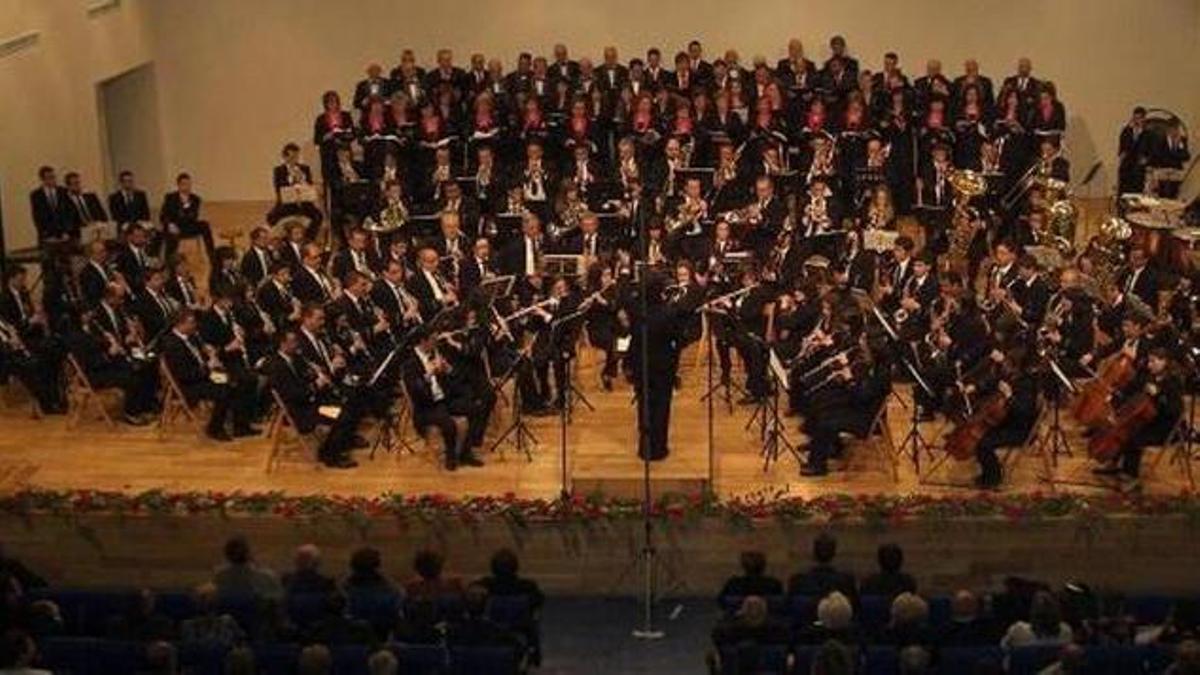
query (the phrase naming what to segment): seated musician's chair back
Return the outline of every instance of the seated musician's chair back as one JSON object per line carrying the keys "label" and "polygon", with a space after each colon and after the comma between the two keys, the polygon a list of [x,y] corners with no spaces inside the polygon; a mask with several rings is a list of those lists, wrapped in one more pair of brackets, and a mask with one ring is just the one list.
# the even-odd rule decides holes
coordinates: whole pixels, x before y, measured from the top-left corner
{"label": "seated musician's chair back", "polygon": [[84,369],[73,354],[68,354],[66,358],[67,393],[68,413],[66,423],[68,429],[73,429],[80,423],[88,412],[89,408],[93,408],[99,412],[99,416],[110,429],[115,429],[116,425],[105,405],[101,395],[102,391],[111,391],[117,389],[98,390],[93,386]]}
{"label": "seated musician's chair back", "polygon": [[[181,387],[165,361],[160,359],[160,373],[162,385],[161,410],[158,427],[160,436],[165,435],[167,428],[175,424],[182,417],[186,418],[187,422],[196,428],[200,426],[200,417],[197,410],[190,405]],[[197,406],[204,405],[202,401],[197,403]]]}
{"label": "seated musician's chair back", "polygon": [[305,435],[299,429],[281,397],[274,388],[269,388],[274,408],[265,432],[270,441],[265,466],[265,472],[270,473],[286,455],[290,445],[295,445],[311,460],[316,468],[321,468],[318,456],[319,440],[315,432]]}

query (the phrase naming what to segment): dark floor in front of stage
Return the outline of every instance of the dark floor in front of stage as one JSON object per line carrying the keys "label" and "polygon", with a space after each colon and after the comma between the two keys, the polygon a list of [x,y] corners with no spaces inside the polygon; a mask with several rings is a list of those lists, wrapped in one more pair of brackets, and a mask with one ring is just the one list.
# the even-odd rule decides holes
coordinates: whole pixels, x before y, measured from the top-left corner
{"label": "dark floor in front of stage", "polygon": [[709,645],[710,632],[720,615],[714,599],[666,600],[655,607],[654,626],[666,633],[661,640],[638,640],[631,635],[644,621],[641,603],[636,598],[584,599],[549,597],[546,603],[542,623],[545,659],[540,672],[544,675],[569,675],[705,673],[704,654]]}

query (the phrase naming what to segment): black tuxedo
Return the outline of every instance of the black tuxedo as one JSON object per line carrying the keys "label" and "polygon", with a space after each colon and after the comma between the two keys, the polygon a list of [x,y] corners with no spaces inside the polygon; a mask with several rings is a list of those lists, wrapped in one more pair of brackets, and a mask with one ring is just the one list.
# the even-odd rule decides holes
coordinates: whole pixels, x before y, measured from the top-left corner
{"label": "black tuxedo", "polygon": [[564,62],[555,62],[549,65],[548,72],[551,78],[556,81],[565,81],[572,84],[578,79],[579,73],[579,66],[577,62],[569,59]]}
{"label": "black tuxedo", "polygon": [[[501,254],[501,269],[506,274],[511,274],[521,277],[525,276],[529,261],[528,257],[530,253],[527,249],[525,236],[521,236],[509,243]],[[543,245],[540,241],[532,250],[533,258],[533,268],[538,269],[543,249]]]}
{"label": "black tuxedo", "polygon": [[365,78],[359,81],[356,85],[352,103],[355,108],[359,110],[365,110],[369,101],[374,98],[385,100],[391,95],[391,84],[389,80],[381,76],[375,79]]}
{"label": "black tuxedo", "polygon": [[148,290],[139,295],[132,303],[132,310],[141,322],[147,341],[165,332],[170,326],[174,317],[175,303],[164,294],[154,295]]}
{"label": "black tuxedo", "polygon": [[608,238],[599,231],[589,234],[576,230],[562,242],[561,252],[565,254],[578,255],[589,255],[594,257],[605,256],[611,252],[613,247]]}
{"label": "black tuxedo", "polygon": [[[423,271],[419,269],[409,277],[406,283],[407,290],[418,299],[420,314],[425,321],[429,321],[443,309],[444,304],[438,300],[432,284]],[[447,293],[443,278],[443,293]]]}
{"label": "black tuxedo", "polygon": [[312,374],[302,355],[283,356],[276,351],[266,357],[263,367],[269,387],[277,394],[300,433],[310,433],[320,424],[330,425],[330,432],[318,450],[321,461],[328,463],[339,460],[351,447],[356,427],[361,415],[356,406],[349,404],[343,405],[341,414],[335,419],[320,415],[318,392],[312,380]]}
{"label": "black tuxedo", "polygon": [[91,306],[99,303],[108,284],[114,281],[114,276],[106,266],[100,268],[90,260],[80,270],[78,274],[78,284],[80,295],[86,305]]}
{"label": "black tuxedo", "polygon": [[282,326],[288,324],[288,318],[294,311],[293,295],[289,289],[281,289],[273,280],[267,279],[259,288],[256,294],[257,303],[262,310],[269,315],[276,326]]}
{"label": "black tuxedo", "polygon": [[596,80],[601,88],[607,93],[611,95],[615,94],[625,87],[628,82],[629,77],[628,70],[625,66],[618,64],[609,65],[603,64],[595,68],[595,74]]}
{"label": "black tuxedo", "polygon": [[1157,273],[1148,265],[1137,271],[1126,268],[1118,278],[1117,287],[1123,293],[1136,296],[1152,310],[1157,310],[1158,304],[1159,281]]}
{"label": "black tuxedo", "polygon": [[[186,205],[178,191],[166,193],[159,215],[166,241],[165,255],[169,259],[178,248],[178,241],[183,238],[198,237],[202,238],[210,260],[215,258],[214,252],[215,248],[211,229],[208,223],[200,218],[201,199],[199,195],[190,194]],[[169,231],[172,224],[177,230],[176,234]]]}
{"label": "black tuxedo", "polygon": [[69,207],[67,189],[57,186],[49,193],[45,188],[40,187],[30,192],[29,197],[33,220],[40,240],[68,235],[78,237],[78,230],[73,228],[67,214]]}
{"label": "black tuxedo", "polygon": [[1045,280],[1039,274],[1030,284],[1021,279],[1011,286],[1014,301],[1021,307],[1021,318],[1028,326],[1040,326],[1048,305],[1051,293]]}
{"label": "black tuxedo", "polygon": [[108,222],[108,216],[98,196],[91,192],[74,194],[68,191],[67,195],[68,199],[65,215],[67,219],[69,228],[76,231],[85,226],[97,222]]}
{"label": "black tuxedo", "polygon": [[366,268],[368,276],[372,277],[377,274],[380,268],[380,261],[373,251],[369,248],[359,252],[354,252],[350,247],[345,247],[338,250],[331,263],[331,275],[344,284],[347,273],[359,269],[355,256],[361,257],[361,264]]}
{"label": "black tuxedo", "polygon": [[478,288],[489,274],[495,274],[490,261],[480,261],[472,256],[462,260],[459,269],[459,288],[464,296],[469,295],[474,289]]}
{"label": "black tuxedo", "polygon": [[151,218],[147,195],[145,191],[136,188],[129,194],[119,189],[108,196],[108,207],[113,221],[120,225],[138,222],[149,222]]}
{"label": "black tuxedo", "polygon": [[291,285],[292,292],[301,302],[306,304],[315,303],[322,304],[330,300],[334,291],[333,284],[321,270],[312,270],[304,265],[294,270]]}
{"label": "black tuxedo", "polygon": [[239,264],[239,270],[242,277],[249,285],[256,286],[269,276],[272,262],[272,252],[252,246],[243,255]]}
{"label": "black tuxedo", "polygon": [[198,336],[184,337],[170,329],[159,341],[159,349],[161,357],[191,406],[202,400],[210,400],[213,404],[212,415],[206,427],[209,434],[221,433],[227,420],[232,415],[235,430],[249,429],[253,409],[252,390],[244,384],[231,379],[229,383],[219,384],[210,380],[210,372],[203,350],[203,345]]}

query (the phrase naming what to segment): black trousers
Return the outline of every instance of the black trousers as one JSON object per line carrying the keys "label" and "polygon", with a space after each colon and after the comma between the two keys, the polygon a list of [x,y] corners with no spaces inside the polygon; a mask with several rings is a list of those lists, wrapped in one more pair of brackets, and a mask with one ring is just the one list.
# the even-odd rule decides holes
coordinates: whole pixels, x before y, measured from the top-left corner
{"label": "black trousers", "polygon": [[657,460],[665,459],[669,453],[669,430],[674,374],[651,373],[646,388],[641,387],[640,378],[635,378],[635,386],[638,396],[637,406],[638,410],[639,429],[644,430],[639,436],[639,456],[644,459]]}
{"label": "black trousers", "polygon": [[138,363],[136,364],[120,363],[106,366],[86,373],[93,388],[98,390],[120,388],[124,395],[123,411],[126,415],[137,416],[151,412],[156,408],[157,394],[157,371],[150,363]]}
{"label": "black trousers", "polygon": [[211,265],[215,258],[215,246],[211,226],[207,221],[200,220],[196,222],[176,224],[179,230],[177,234],[164,230],[164,258],[169,261],[176,253],[181,240],[186,238],[201,237]]}
{"label": "black trousers", "polygon": [[247,382],[231,378],[231,382],[220,384],[210,381],[194,383],[183,387],[189,406],[205,399],[213,403],[212,413],[206,428],[210,433],[222,430],[231,419],[235,429],[244,429],[250,426],[253,416],[253,399],[252,388],[247,386]]}
{"label": "black trousers", "polygon": [[[745,364],[747,371],[746,390],[753,397],[759,397],[767,395],[768,391],[767,376],[767,353],[765,347],[758,341],[743,334],[738,334],[735,338],[734,346]],[[721,365],[724,373],[724,364]]]}

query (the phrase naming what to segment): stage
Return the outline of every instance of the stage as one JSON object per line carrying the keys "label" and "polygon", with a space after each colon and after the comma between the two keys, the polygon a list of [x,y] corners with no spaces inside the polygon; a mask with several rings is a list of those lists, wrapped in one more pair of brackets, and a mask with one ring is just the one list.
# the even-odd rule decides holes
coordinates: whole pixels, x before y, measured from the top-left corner
{"label": "stage", "polygon": [[[211,442],[184,421],[161,432],[154,426],[109,428],[100,420],[86,419],[70,430],[64,417],[32,419],[21,391],[9,386],[1,413],[5,432],[0,438],[0,493],[25,488],[142,491],[277,491],[297,495],[377,496],[384,493],[439,494],[452,497],[511,494],[522,499],[557,497],[563,488],[560,417],[524,418],[539,442],[529,448],[528,458],[509,443],[483,455],[484,467],[447,472],[439,462],[440,439],[427,443],[405,428],[413,452],[355,451],[358,468],[342,471],[322,468],[294,447],[270,473],[264,468],[271,443],[264,437],[225,443]],[[711,476],[707,403],[701,400],[707,384],[706,354],[695,344],[681,357],[681,387],[675,392],[671,424],[671,455],[650,467],[655,492],[699,493],[711,478],[714,495],[724,498],[757,493],[809,498],[830,494],[950,494],[968,491],[941,483],[968,483],[977,471],[974,462],[949,462],[922,481],[908,451],[898,453],[896,481],[892,477],[891,447],[901,445],[909,429],[908,386],[901,383],[887,405],[890,445],[883,436],[848,442],[846,459],[826,478],[801,478],[796,457],[785,451],[764,470],[760,423],[749,423],[755,408],[715,401],[712,416]],[[584,495],[600,491],[613,496],[640,497],[643,466],[636,454],[636,410],[630,386],[619,380],[611,393],[600,388],[601,353],[584,347],[576,369],[575,382],[595,409],[591,410],[579,402],[566,434],[567,490]],[[1014,456],[1015,470],[1006,479],[1004,491],[1096,490],[1086,486],[1052,485],[1040,479],[1046,473],[1044,455],[1028,447]],[[1181,466],[1159,450],[1147,452],[1144,490],[1156,494],[1174,494],[1188,486]],[[1065,426],[1072,453],[1057,457],[1053,473],[1066,482],[1092,482],[1084,441],[1068,422]],[[511,421],[511,409],[500,403],[493,417],[485,448],[489,447]],[[805,440],[796,417],[783,418],[785,438],[802,451]],[[920,425],[923,437],[935,446],[946,429],[941,421]],[[921,457],[923,473],[940,454],[936,448]],[[369,422],[360,431],[373,443],[379,427]],[[734,383],[743,378],[735,365]]]}

